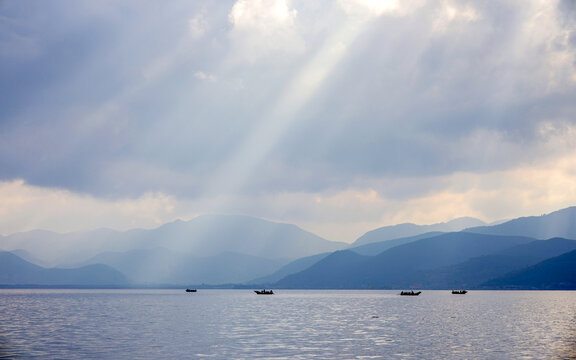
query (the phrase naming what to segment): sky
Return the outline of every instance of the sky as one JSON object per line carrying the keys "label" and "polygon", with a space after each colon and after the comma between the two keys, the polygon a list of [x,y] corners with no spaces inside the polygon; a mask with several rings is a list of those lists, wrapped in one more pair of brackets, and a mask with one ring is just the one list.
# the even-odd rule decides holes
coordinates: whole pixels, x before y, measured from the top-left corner
{"label": "sky", "polygon": [[295,225],[330,240],[351,242],[371,229],[406,222],[432,224],[467,215],[488,221],[543,214],[576,204],[576,0],[521,0],[485,1],[427,0],[229,0],[55,1],[0,0],[0,235],[37,229],[61,232],[107,229],[153,228],[176,219],[187,220],[205,214],[242,214]]}

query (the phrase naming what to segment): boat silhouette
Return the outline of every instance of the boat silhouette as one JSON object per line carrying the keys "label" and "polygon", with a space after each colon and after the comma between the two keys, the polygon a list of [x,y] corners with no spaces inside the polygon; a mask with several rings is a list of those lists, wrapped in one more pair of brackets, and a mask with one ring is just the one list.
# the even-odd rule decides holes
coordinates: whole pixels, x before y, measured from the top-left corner
{"label": "boat silhouette", "polygon": [[418,292],[412,291],[401,291],[400,295],[405,296],[417,296],[422,292],[420,291],[416,291]]}
{"label": "boat silhouette", "polygon": [[268,290],[262,289],[264,290],[255,290],[254,292],[259,295],[270,295],[274,294],[273,290]]}

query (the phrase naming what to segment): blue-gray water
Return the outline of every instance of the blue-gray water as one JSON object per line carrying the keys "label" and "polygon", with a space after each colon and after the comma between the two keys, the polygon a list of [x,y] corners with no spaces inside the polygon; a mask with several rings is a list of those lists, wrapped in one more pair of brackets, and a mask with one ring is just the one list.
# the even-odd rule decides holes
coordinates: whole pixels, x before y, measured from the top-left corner
{"label": "blue-gray water", "polygon": [[418,297],[399,296],[397,291],[279,291],[273,296],[258,296],[247,290],[201,290],[197,293],[186,293],[182,290],[0,290],[0,358],[79,359],[256,359],[571,359],[576,359],[576,292],[559,292],[473,291],[466,295],[453,295],[448,291],[425,291]]}

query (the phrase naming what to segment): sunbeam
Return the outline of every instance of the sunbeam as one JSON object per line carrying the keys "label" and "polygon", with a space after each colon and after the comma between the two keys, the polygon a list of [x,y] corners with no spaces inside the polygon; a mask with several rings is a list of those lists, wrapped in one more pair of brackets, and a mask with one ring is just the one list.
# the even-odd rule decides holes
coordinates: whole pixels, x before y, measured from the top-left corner
{"label": "sunbeam", "polygon": [[361,3],[354,5],[362,7],[368,6],[369,11],[359,15],[350,15],[343,24],[324,41],[322,45],[285,88],[283,93],[269,111],[261,116],[256,127],[242,144],[238,151],[229,158],[217,172],[215,179],[204,192],[208,194],[234,194],[241,190],[244,185],[248,183],[253,176],[258,176],[253,172],[281,139],[286,132],[299,121],[299,113],[314,97],[339,64],[346,56],[350,47],[354,42],[376,18],[390,10],[395,10],[398,6],[376,6],[372,4]]}

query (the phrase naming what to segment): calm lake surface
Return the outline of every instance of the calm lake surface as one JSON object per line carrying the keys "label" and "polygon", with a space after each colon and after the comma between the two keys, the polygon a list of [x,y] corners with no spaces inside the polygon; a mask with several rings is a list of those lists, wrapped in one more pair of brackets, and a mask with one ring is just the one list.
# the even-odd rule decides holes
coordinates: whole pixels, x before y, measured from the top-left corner
{"label": "calm lake surface", "polygon": [[425,291],[418,297],[399,296],[397,291],[300,291],[278,290],[275,296],[259,296],[248,290],[200,290],[196,293],[186,293],[182,290],[36,290],[0,289],[0,359],[22,358],[61,359],[370,359],[576,359],[576,292],[502,291],[472,291],[465,295],[453,295],[448,291]]}

